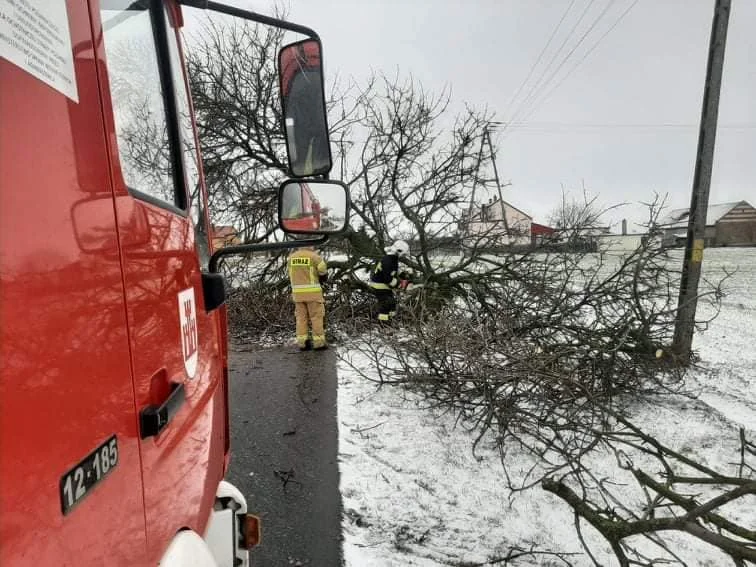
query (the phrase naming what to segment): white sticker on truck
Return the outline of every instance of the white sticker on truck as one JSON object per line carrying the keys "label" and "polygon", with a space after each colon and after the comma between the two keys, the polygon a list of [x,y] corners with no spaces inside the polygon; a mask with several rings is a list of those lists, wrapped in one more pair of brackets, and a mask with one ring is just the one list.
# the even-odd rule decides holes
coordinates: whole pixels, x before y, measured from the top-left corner
{"label": "white sticker on truck", "polygon": [[71,99],[78,102],[78,95],[73,60],[71,39],[65,0],[0,0],[0,56]]}
{"label": "white sticker on truck", "polygon": [[178,293],[178,302],[181,340],[185,369],[189,378],[193,378],[196,372],[198,360],[198,338],[195,297],[193,288],[189,288]]}

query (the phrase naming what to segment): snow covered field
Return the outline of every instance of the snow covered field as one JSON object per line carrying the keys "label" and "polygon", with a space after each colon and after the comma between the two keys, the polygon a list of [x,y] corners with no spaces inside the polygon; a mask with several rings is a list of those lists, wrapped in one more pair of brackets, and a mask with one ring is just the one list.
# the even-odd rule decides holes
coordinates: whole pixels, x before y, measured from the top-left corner
{"label": "snow covered field", "polygon": [[[570,565],[594,565],[583,551],[574,528],[572,511],[565,503],[538,487],[514,495],[505,488],[499,456],[493,449],[479,448],[474,456],[471,450],[473,438],[449,416],[419,408],[419,401],[403,390],[390,387],[376,388],[376,384],[357,377],[345,360],[360,364],[360,353],[340,347],[338,404],[341,486],[344,508],[344,555],[348,567],[472,565],[504,564],[501,559],[514,545],[526,549],[532,544],[546,552],[572,553]],[[699,394],[698,398],[669,397],[638,402],[633,418],[662,442],[724,472],[733,473],[738,457],[737,428],[744,427],[752,441],[756,435],[756,248],[743,249],[712,249],[705,252],[704,275],[716,279],[722,268],[739,270],[726,284],[722,312],[705,333],[696,333],[693,346],[701,356],[700,369],[688,372],[687,387]],[[675,548],[691,566],[723,566],[731,563],[715,549],[684,536],[672,536]],[[583,532],[602,565],[616,565],[606,543],[588,526]],[[733,517],[750,529],[756,529],[756,499],[752,498],[732,510]],[[511,563],[518,565],[566,565],[552,555],[542,554]],[[596,455],[595,469],[612,476],[617,474],[614,460]],[[699,304],[699,314],[706,314],[710,306]],[[527,466],[529,457],[521,455],[523,468]]]}

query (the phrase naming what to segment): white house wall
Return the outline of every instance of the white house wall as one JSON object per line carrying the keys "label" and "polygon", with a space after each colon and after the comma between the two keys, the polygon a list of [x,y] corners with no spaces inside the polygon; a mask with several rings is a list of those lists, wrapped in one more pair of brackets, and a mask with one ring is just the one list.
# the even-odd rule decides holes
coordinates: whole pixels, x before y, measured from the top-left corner
{"label": "white house wall", "polygon": [[598,239],[598,243],[599,251],[611,254],[616,253],[624,253],[631,252],[637,249],[641,244],[642,235],[631,234],[633,235],[609,235],[603,236]]}
{"label": "white house wall", "polygon": [[[531,241],[531,227],[532,219],[527,215],[505,203],[504,207],[509,233],[506,239],[506,244],[519,245],[528,245]],[[492,205],[486,206],[488,219],[486,222],[476,221],[470,223],[468,231],[471,236],[479,236],[487,233],[493,235],[505,236],[505,229],[502,219],[502,208],[497,202]]]}

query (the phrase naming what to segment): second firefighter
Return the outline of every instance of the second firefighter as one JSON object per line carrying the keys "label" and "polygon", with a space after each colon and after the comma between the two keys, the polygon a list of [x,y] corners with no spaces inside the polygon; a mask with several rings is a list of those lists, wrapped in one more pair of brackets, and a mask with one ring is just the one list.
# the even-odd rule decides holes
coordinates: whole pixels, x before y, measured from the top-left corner
{"label": "second firefighter", "polygon": [[370,277],[370,286],[377,300],[378,313],[376,318],[382,322],[389,322],[396,314],[396,300],[394,296],[394,289],[406,287],[407,281],[399,275],[399,258],[409,257],[410,253],[409,245],[404,240],[398,240],[392,245],[384,249],[385,254],[372,270]]}
{"label": "second firefighter", "polygon": [[324,328],[325,307],[321,284],[326,280],[327,267],[326,263],[313,247],[299,248],[289,255],[288,262],[288,270],[295,310],[296,328],[296,340],[300,350],[306,350],[310,348],[317,350],[325,349],[327,346]]}

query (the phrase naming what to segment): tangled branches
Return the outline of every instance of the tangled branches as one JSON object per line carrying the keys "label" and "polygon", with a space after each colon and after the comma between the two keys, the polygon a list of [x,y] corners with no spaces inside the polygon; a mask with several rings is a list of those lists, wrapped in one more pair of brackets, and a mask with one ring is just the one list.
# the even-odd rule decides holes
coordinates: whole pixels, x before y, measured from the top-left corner
{"label": "tangled branches", "polygon": [[[660,537],[660,531],[684,532],[719,548],[736,561],[751,561],[754,532],[726,517],[718,509],[755,493],[754,469],[745,458],[753,448],[743,440],[741,464],[736,475],[713,470],[663,445],[637,427],[625,415],[642,399],[683,391],[682,368],[664,353],[673,333],[677,272],[664,250],[654,247],[649,240],[624,258],[537,250],[519,254],[480,255],[444,289],[440,282],[415,289],[413,301],[403,301],[402,330],[379,342],[372,334],[359,348],[371,354],[378,382],[404,385],[420,393],[427,405],[453,411],[462,425],[476,432],[476,444],[493,439],[500,452],[507,483],[515,491],[541,486],[573,507],[579,534],[584,519],[605,537],[621,565],[653,565],[655,560],[637,539],[643,535],[671,561],[679,560],[673,544]],[[599,475],[593,467],[595,455],[615,455],[619,472],[627,473],[622,481]],[[700,501],[685,489],[717,486],[720,492]],[[637,511],[637,495],[629,497],[624,486],[634,482],[647,500]],[[721,296],[720,283],[708,292],[715,301]]]}
{"label": "tangled branches", "polygon": [[[582,465],[573,465],[570,474],[558,478],[551,476],[542,480],[542,487],[562,499],[574,510],[578,532],[580,528],[579,520],[585,520],[606,539],[622,567],[655,564],[648,552],[643,553],[635,541],[642,536],[651,542],[656,550],[662,549],[670,559],[680,560],[673,543],[664,539],[662,532],[681,532],[699,539],[717,548],[732,559],[736,566],[744,566],[747,562],[756,563],[756,531],[731,518],[746,518],[742,512],[749,509],[747,497],[756,497],[756,470],[752,463],[756,453],[756,446],[745,438],[744,429],[740,430],[741,460],[734,475],[715,470],[666,446],[617,413],[613,413],[613,427],[593,432],[596,439],[616,456],[619,467],[631,475],[644,497],[633,507],[633,500],[617,498],[609,483],[596,478]],[[644,465],[635,464],[629,454],[634,454]],[[653,475],[646,472],[651,467],[657,469]]]}

